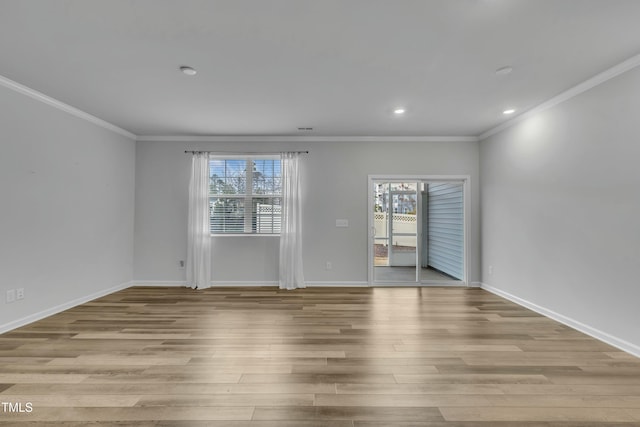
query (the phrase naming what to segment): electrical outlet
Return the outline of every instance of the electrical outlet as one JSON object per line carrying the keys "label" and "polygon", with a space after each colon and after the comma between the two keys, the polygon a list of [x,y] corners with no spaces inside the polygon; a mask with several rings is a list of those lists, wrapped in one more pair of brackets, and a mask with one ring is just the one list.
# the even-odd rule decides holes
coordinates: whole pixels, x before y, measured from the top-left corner
{"label": "electrical outlet", "polygon": [[493,267],[494,266],[490,265],[488,267],[488,273],[489,275],[493,275]]}
{"label": "electrical outlet", "polygon": [[6,303],[10,303],[15,301],[15,289],[11,289],[6,291]]}
{"label": "electrical outlet", "polygon": [[185,269],[185,261],[183,260],[179,260],[178,263],[178,269]]}
{"label": "electrical outlet", "polygon": [[325,269],[327,270],[331,270],[332,268],[332,263],[329,261],[327,261],[325,265]]}
{"label": "electrical outlet", "polygon": [[25,295],[25,291],[24,288],[17,288],[16,291],[16,299],[19,300],[24,299]]}

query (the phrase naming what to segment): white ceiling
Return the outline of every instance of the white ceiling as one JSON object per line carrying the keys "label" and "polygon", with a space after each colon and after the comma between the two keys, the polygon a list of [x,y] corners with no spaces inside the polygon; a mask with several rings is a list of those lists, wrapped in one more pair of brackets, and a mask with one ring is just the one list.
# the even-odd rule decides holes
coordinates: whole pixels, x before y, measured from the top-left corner
{"label": "white ceiling", "polygon": [[[0,74],[138,135],[301,135],[297,127],[314,127],[306,136],[476,136],[507,120],[501,110],[514,106],[519,114],[640,52],[640,0],[173,0],[0,0]],[[187,77],[177,70],[180,65],[190,65],[198,70],[196,77]],[[515,70],[507,76],[495,75],[496,68],[511,65]],[[393,117],[392,110],[399,105],[408,110],[404,117]]]}

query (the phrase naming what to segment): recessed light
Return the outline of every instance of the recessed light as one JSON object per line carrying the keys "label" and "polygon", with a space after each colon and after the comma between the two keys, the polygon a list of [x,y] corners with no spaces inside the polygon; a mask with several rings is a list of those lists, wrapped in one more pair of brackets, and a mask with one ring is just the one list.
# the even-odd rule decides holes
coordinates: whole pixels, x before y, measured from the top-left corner
{"label": "recessed light", "polygon": [[406,110],[403,108],[398,108],[394,110],[394,114],[396,115],[400,115],[404,114]]}
{"label": "recessed light", "polygon": [[180,71],[186,75],[191,76],[193,76],[197,74],[197,72],[194,68],[187,66],[182,66],[178,69],[180,69]]}
{"label": "recessed light", "polygon": [[498,75],[505,75],[510,74],[513,70],[514,69],[510,66],[505,66],[500,68],[499,68],[494,72]]}
{"label": "recessed light", "polygon": [[503,111],[504,116],[505,115],[509,115],[514,113],[515,111],[515,109],[507,109]]}

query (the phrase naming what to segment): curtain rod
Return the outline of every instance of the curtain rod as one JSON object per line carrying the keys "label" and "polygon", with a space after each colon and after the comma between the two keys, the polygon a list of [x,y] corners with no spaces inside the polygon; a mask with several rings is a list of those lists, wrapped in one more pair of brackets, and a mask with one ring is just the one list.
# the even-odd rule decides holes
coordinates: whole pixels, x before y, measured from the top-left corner
{"label": "curtain rod", "polygon": [[193,151],[185,150],[185,153],[189,153],[193,154],[198,153],[204,153],[224,155],[232,155],[236,156],[245,155],[271,155],[280,154],[284,152],[303,154],[308,154],[310,151],[299,151],[265,152],[235,152],[219,151],[197,150]]}

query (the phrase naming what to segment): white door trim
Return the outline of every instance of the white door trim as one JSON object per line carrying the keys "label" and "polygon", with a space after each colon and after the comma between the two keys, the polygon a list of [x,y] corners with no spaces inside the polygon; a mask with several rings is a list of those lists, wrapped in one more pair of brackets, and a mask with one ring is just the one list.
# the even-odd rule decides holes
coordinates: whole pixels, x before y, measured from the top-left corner
{"label": "white door trim", "polygon": [[[368,199],[367,197],[368,237],[368,280],[369,286],[380,285],[386,284],[374,281],[374,255],[373,251],[374,233],[375,228],[374,215],[372,207],[374,202],[374,181],[401,182],[417,182],[422,181],[439,182],[460,182],[463,184],[464,204],[464,277],[462,281],[452,283],[458,286],[470,286],[469,275],[469,262],[471,227],[471,179],[470,175],[414,175],[370,174],[367,179]],[[443,283],[429,282],[417,282],[416,285],[427,285],[436,284],[440,285]]]}

